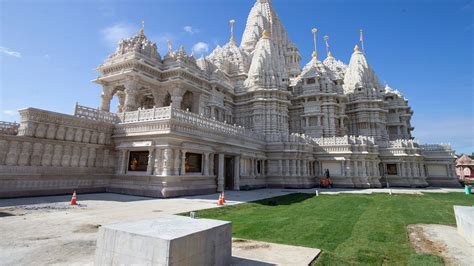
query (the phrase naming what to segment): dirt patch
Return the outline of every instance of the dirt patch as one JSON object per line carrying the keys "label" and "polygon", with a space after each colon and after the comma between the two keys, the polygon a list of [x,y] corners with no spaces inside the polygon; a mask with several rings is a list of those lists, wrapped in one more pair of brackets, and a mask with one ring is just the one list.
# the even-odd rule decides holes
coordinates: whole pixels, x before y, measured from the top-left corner
{"label": "dirt patch", "polygon": [[446,253],[446,247],[443,245],[432,241],[428,238],[426,233],[425,233],[423,225],[416,224],[414,225],[408,225],[407,230],[410,241],[413,247],[417,253],[425,253],[432,254],[438,256],[443,256],[444,253]]}
{"label": "dirt patch", "polygon": [[85,224],[77,227],[76,230],[72,231],[75,233],[96,233],[101,225],[97,224]]}
{"label": "dirt patch", "polygon": [[257,249],[268,248],[270,247],[270,245],[266,243],[260,243],[243,239],[233,239],[232,242],[233,242],[233,246],[240,249],[247,250]]}

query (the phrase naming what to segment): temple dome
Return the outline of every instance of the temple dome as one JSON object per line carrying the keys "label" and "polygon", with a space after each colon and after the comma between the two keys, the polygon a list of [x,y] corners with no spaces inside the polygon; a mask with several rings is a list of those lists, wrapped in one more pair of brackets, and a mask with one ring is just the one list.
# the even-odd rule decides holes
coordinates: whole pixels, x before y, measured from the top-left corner
{"label": "temple dome", "polygon": [[235,42],[231,40],[227,44],[222,47],[218,46],[213,51],[208,57],[207,59],[214,63],[220,69],[225,72],[229,74],[238,74],[247,73],[249,66],[250,61],[249,56],[247,53],[237,46]]}
{"label": "temple dome", "polygon": [[352,55],[344,77],[344,92],[349,93],[353,92],[357,89],[362,88],[378,91],[380,90],[381,86],[374,72],[368,63],[366,59],[364,54],[360,51],[357,45],[354,49],[354,53]]}
{"label": "temple dome", "polygon": [[331,53],[330,52],[328,56],[323,62],[323,63],[326,67],[330,69],[336,79],[341,80],[343,80],[347,69],[347,65],[333,57]]}
{"label": "temple dome", "polygon": [[317,78],[320,80],[325,80],[329,81],[337,79],[336,78],[336,77],[332,71],[322,62],[317,59],[317,57],[313,56],[311,60],[304,66],[302,71],[300,75],[295,79],[296,83],[304,79],[313,78]]}
{"label": "temple dome", "polygon": [[152,42],[145,36],[143,27],[141,28],[137,35],[126,39],[122,39],[118,42],[118,46],[114,53],[109,56],[109,58],[113,58],[132,52],[136,52],[146,56],[153,60],[161,60],[161,57],[157,50],[157,46],[156,43]]}
{"label": "temple dome", "polygon": [[281,62],[277,51],[274,46],[270,36],[264,34],[258,42],[255,48],[247,79],[245,80],[244,85],[249,88],[253,87],[274,88],[280,88],[283,86],[282,77],[283,69],[282,71],[283,62]]}

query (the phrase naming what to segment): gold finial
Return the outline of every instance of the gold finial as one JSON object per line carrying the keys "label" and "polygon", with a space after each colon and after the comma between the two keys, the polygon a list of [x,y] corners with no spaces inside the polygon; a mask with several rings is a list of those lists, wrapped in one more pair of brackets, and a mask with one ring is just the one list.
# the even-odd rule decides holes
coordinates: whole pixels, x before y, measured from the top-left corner
{"label": "gold finial", "polygon": [[142,25],[142,26],[139,32],[141,32],[139,33],[143,35],[144,33],[145,24],[144,20],[141,21]]}
{"label": "gold finial", "polygon": [[229,21],[231,28],[230,30],[231,34],[230,41],[233,42],[234,42],[234,25],[235,21],[236,20],[232,19]]}
{"label": "gold finial", "polygon": [[316,35],[318,30],[316,28],[312,28],[312,30],[311,30],[313,34],[314,50],[312,54],[312,57],[317,59],[317,50],[316,39]]}
{"label": "gold finial", "polygon": [[356,44],[354,48],[354,50],[355,52],[359,52],[360,50],[358,45]]}
{"label": "gold finial", "polygon": [[329,51],[327,56],[328,58],[332,58],[333,57],[331,52]]}
{"label": "gold finial", "polygon": [[262,36],[265,37],[269,37],[270,35],[270,33],[266,30],[265,29],[262,33]]}

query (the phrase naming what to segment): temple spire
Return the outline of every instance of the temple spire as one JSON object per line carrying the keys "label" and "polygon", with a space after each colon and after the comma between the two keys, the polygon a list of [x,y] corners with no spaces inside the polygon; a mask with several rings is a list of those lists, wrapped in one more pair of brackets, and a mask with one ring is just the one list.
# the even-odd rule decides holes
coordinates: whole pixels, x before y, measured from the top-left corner
{"label": "temple spire", "polygon": [[313,35],[314,49],[313,54],[312,52],[312,57],[317,59],[317,51],[316,36],[317,30],[318,29],[314,28],[312,30]]}
{"label": "temple spire", "polygon": [[230,25],[230,31],[231,35],[230,40],[232,42],[234,42],[234,25],[235,21],[236,20],[232,19],[229,21]]}

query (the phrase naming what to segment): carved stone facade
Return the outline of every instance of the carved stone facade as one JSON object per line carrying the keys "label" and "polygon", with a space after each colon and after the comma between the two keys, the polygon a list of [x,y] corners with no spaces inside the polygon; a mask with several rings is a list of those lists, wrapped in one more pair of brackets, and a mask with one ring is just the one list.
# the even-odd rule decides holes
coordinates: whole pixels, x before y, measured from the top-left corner
{"label": "carved stone facade", "polygon": [[[265,187],[315,187],[328,169],[335,187],[368,187],[395,186],[424,187],[430,185],[456,185],[453,150],[447,145],[420,145],[413,140],[411,121],[412,112],[404,95],[388,86],[381,86],[365,55],[356,47],[348,65],[329,54],[325,61],[318,61],[317,52],[301,70],[301,57],[296,46],[290,39],[269,0],[258,0],[250,12],[240,47],[232,35],[228,44],[217,48],[206,58],[195,59],[193,55],[188,55],[182,46],[175,52],[169,44],[167,55],[161,56],[157,51],[156,44],[147,39],[143,27],[137,35],[119,42],[118,47],[97,69],[99,76],[93,81],[102,86],[99,110],[77,105],[73,116],[31,108],[20,110],[21,120],[20,125],[0,122],[0,197],[62,193],[74,189],[86,191],[107,191],[161,197],[209,193],[226,189],[247,189]],[[118,99],[117,113],[110,112],[113,97]]]}

